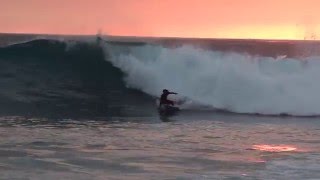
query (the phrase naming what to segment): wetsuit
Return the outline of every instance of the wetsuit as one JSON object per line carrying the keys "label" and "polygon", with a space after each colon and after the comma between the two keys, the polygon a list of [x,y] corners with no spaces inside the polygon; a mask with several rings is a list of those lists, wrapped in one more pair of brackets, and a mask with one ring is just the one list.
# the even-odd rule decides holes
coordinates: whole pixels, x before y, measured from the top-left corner
{"label": "wetsuit", "polygon": [[172,106],[174,105],[174,102],[170,100],[167,99],[168,95],[171,94],[177,94],[173,92],[165,92],[161,95],[160,100],[160,106],[163,104],[173,105]]}

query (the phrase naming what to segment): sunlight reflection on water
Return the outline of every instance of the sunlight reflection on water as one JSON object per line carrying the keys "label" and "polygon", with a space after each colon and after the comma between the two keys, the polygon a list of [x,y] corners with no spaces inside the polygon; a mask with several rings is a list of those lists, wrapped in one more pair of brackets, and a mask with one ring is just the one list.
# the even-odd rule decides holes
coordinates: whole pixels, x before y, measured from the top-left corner
{"label": "sunlight reflection on water", "polygon": [[253,148],[252,149],[261,151],[272,152],[287,152],[296,151],[297,149],[296,147],[289,145],[271,145],[264,144],[260,145],[253,145]]}

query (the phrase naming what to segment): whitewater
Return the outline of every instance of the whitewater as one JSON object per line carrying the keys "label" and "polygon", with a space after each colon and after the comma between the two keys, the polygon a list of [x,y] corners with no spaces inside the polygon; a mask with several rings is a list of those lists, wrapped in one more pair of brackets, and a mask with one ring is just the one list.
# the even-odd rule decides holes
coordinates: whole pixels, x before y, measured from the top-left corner
{"label": "whitewater", "polygon": [[126,75],[124,79],[128,87],[137,89],[153,96],[159,96],[162,89],[166,88],[179,93],[178,100],[188,98],[181,107],[189,109],[202,109],[204,106],[237,113],[244,113],[268,115],[285,115],[312,116],[320,114],[320,83],[314,78],[319,76],[320,68],[320,56],[312,56],[301,59],[283,56],[279,57],[271,57],[252,55],[247,53],[227,52],[203,49],[188,45],[184,45],[176,48],[168,48],[156,45],[152,45],[126,48],[125,54],[119,47],[115,47],[104,43],[104,52],[111,58],[105,58],[115,66],[121,69]]}

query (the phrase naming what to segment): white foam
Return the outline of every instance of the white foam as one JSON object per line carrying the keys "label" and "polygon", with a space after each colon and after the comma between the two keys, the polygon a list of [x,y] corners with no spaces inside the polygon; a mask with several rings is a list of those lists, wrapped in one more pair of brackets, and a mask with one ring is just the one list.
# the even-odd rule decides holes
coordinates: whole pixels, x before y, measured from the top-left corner
{"label": "white foam", "polygon": [[228,110],[233,112],[242,113],[279,114],[284,113],[294,115],[320,115],[320,84],[318,78],[320,75],[320,57],[310,57],[302,60],[282,57],[281,60],[268,57],[260,57],[247,55],[236,53],[227,53],[216,51],[210,51],[187,46],[171,49],[158,46],[145,46],[125,48],[106,45],[105,49],[108,54],[108,60],[112,62],[114,66],[118,67],[127,75],[125,81],[128,87],[135,88],[154,96],[159,96],[163,88],[178,92],[179,94],[187,97],[195,102],[205,105],[209,105],[215,108]]}

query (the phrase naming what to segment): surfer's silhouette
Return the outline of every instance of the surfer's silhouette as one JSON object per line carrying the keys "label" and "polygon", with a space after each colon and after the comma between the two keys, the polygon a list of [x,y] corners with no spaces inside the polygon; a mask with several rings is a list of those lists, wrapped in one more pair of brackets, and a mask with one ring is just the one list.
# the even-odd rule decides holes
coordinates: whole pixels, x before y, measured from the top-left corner
{"label": "surfer's silhouette", "polygon": [[167,89],[163,89],[163,92],[160,98],[160,102],[159,106],[164,105],[170,105],[174,106],[174,102],[170,100],[167,99],[168,95],[171,94],[176,94],[178,93],[168,91]]}

